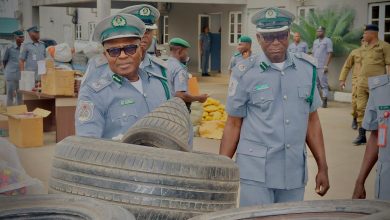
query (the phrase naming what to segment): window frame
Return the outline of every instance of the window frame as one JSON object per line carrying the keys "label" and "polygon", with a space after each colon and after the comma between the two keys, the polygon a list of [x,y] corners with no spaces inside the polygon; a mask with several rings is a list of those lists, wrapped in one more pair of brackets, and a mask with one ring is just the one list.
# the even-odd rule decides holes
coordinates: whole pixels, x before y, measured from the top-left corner
{"label": "window frame", "polygon": [[76,24],[75,29],[75,40],[83,40],[82,29],[82,24]]}
{"label": "window frame", "polygon": [[[229,12],[229,18],[228,16],[229,21],[229,25],[228,40],[230,46],[234,46],[238,45],[238,41],[239,37],[241,37],[243,33],[243,15],[242,11],[233,11]],[[241,16],[241,20],[242,21],[238,22],[238,18],[239,14]],[[238,27],[240,24],[241,28],[240,32],[238,32]],[[234,35],[233,42],[231,40],[231,36]],[[233,14],[234,18],[233,19],[233,24],[231,18]],[[233,25],[233,29],[235,30],[232,30],[232,25]]]}
{"label": "window frame", "polygon": [[[377,21],[378,22],[379,32],[378,34],[380,39],[385,40],[385,35],[386,35],[390,36],[390,31],[386,32],[385,33],[385,29],[386,21],[390,22],[390,17],[386,18],[386,6],[390,6],[390,2],[381,2],[377,3],[372,3],[368,5],[368,19],[367,19],[369,24],[372,24],[373,21]],[[379,17],[374,19],[373,17],[372,19],[372,8],[376,6],[380,7],[379,8]]]}
{"label": "window frame", "polygon": [[168,15],[164,15],[163,17],[162,32],[162,42],[164,45],[168,45],[169,43],[169,17]]}
{"label": "window frame", "polygon": [[317,7],[313,5],[310,6],[298,6],[297,9],[297,15],[298,19],[296,19],[296,23],[300,25],[301,23],[301,18],[300,20],[301,16],[300,12],[303,8],[304,12],[304,17],[307,18],[307,17],[310,12],[310,10],[316,11]]}

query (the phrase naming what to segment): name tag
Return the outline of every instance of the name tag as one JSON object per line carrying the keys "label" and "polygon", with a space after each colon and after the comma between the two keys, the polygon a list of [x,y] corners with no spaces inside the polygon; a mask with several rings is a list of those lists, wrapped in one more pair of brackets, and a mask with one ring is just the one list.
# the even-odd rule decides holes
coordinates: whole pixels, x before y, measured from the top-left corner
{"label": "name tag", "polygon": [[383,123],[384,124],[380,124],[378,130],[378,138],[377,145],[380,147],[384,147],[386,146],[387,138],[386,136],[387,132],[387,125]]}

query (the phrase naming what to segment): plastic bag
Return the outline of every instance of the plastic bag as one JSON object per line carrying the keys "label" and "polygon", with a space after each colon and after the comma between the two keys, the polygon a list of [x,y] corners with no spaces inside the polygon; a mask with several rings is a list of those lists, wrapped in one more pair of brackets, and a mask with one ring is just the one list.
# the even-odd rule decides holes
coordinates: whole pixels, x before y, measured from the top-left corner
{"label": "plastic bag", "polygon": [[190,116],[191,120],[193,126],[199,125],[201,123],[203,114],[203,107],[202,103],[194,102],[193,102],[191,106],[191,112]]}
{"label": "plastic bag", "polygon": [[53,57],[55,61],[62,62],[66,63],[71,61],[72,59],[72,50],[69,45],[65,43],[62,43],[55,46],[54,57]]}
{"label": "plastic bag", "polygon": [[220,140],[222,139],[223,131],[225,126],[225,122],[223,121],[203,121],[200,126],[199,129],[199,131],[200,137],[207,138],[215,139]]}
{"label": "plastic bag", "polygon": [[20,162],[17,152],[16,147],[5,139],[0,137],[0,197],[4,196],[34,194],[43,194],[44,190],[42,182],[35,178],[32,178],[26,174],[26,173]]}

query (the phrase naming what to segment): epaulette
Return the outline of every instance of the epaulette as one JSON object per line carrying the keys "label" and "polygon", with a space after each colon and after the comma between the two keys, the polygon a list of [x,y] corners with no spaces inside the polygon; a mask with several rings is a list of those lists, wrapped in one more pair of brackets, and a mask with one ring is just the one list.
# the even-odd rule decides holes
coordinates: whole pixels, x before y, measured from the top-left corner
{"label": "epaulette", "polygon": [[369,89],[372,90],[379,87],[383,86],[390,83],[390,76],[386,74],[384,75],[382,75],[373,77],[369,77],[368,80]]}
{"label": "epaulette", "polygon": [[167,78],[163,76],[158,74],[151,71],[145,71],[149,76],[153,76],[160,79],[167,80],[169,80]]}
{"label": "epaulette", "polygon": [[88,84],[95,92],[99,92],[100,91],[104,88],[111,84],[113,81],[109,79],[106,77],[102,77],[92,82],[88,83]]}
{"label": "epaulette", "polygon": [[232,73],[239,77],[241,77],[250,69],[255,65],[256,61],[256,57],[250,57],[247,59],[245,59],[241,61],[234,66],[232,70]]}
{"label": "epaulette", "polygon": [[302,52],[297,52],[299,53],[290,53],[292,54],[296,55],[294,56],[300,59],[304,60],[312,65],[316,67],[318,66],[317,61],[316,57],[315,59],[314,57]]}
{"label": "epaulette", "polygon": [[149,56],[150,60],[155,63],[164,68],[167,69],[168,66],[166,61],[163,60],[154,56]]}
{"label": "epaulette", "polygon": [[235,57],[240,55],[242,53],[238,52],[236,52],[232,55],[234,56],[235,56]]}

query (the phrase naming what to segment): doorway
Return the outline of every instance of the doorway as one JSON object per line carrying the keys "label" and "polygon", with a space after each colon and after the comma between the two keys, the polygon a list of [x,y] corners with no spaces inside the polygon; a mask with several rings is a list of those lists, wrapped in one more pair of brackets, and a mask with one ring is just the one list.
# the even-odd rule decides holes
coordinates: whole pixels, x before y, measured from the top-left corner
{"label": "doorway", "polygon": [[[221,17],[222,13],[210,13],[208,14],[200,14],[198,17],[198,35],[199,37],[202,32],[202,27],[207,26],[205,25],[209,26],[211,37],[211,51],[209,63],[209,69],[208,67],[209,72],[220,72],[221,70]],[[198,71],[201,72],[201,59],[200,46],[198,42],[198,44]]]}

